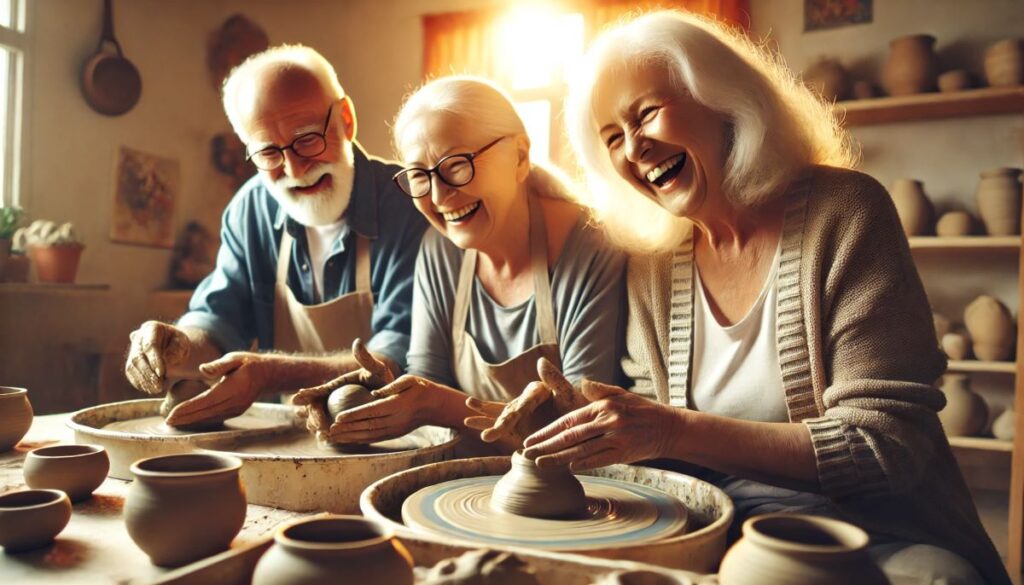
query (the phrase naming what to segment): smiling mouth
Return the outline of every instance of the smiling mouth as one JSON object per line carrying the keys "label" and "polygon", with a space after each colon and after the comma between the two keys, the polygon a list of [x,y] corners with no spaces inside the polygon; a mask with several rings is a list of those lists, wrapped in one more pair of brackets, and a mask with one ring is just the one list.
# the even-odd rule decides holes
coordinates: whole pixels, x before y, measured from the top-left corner
{"label": "smiling mouth", "polygon": [[645,176],[646,180],[659,188],[663,187],[669,182],[680,174],[689,158],[685,152],[665,160],[653,169],[647,172]]}
{"label": "smiling mouth", "polygon": [[446,222],[451,223],[459,223],[470,219],[477,211],[481,205],[480,200],[467,205],[455,210],[441,213]]}
{"label": "smiling mouth", "polygon": [[320,177],[317,181],[310,185],[302,187],[292,187],[291,190],[296,193],[301,194],[308,194],[316,192],[326,185],[331,174],[327,173]]}

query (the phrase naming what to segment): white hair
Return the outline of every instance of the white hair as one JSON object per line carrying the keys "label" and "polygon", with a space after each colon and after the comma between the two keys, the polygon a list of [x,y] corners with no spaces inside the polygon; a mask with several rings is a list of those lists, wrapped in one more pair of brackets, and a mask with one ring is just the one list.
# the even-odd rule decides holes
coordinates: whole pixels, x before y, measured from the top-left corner
{"label": "white hair", "polygon": [[322,55],[312,48],[299,44],[282,44],[252,55],[239,65],[233,68],[224,81],[222,89],[222,102],[228,118],[235,132],[243,142],[247,142],[248,138],[243,131],[239,119],[239,100],[246,80],[257,72],[270,65],[284,65],[303,69],[313,74],[326,94],[334,102],[346,96],[332,65]]}
{"label": "white hair", "polygon": [[594,89],[601,76],[611,71],[655,64],[667,67],[672,84],[692,96],[697,102],[725,117],[727,125],[724,192],[735,205],[752,208],[777,197],[800,170],[814,164],[848,167],[855,163],[847,133],[842,130],[830,107],[799,82],[778,56],[753,43],[743,34],[708,19],[679,11],[667,10],[650,13],[605,31],[591,44],[570,86],[565,117],[568,132],[589,186],[580,193],[614,241],[638,253],[669,249],[679,242],[689,221],[672,215],[640,193],[616,172],[596,127],[594,112]]}
{"label": "white hair", "polygon": [[[462,75],[453,75],[435,79],[426,83],[407,97],[397,115],[392,128],[393,144],[397,158],[401,158],[402,144],[415,121],[428,114],[438,112],[448,113],[464,121],[469,121],[484,141],[504,136],[512,136],[526,133],[525,125],[516,111],[510,98],[501,88],[487,79]],[[568,177],[557,168],[531,163],[526,185],[529,192],[542,196],[570,200],[578,199]]]}

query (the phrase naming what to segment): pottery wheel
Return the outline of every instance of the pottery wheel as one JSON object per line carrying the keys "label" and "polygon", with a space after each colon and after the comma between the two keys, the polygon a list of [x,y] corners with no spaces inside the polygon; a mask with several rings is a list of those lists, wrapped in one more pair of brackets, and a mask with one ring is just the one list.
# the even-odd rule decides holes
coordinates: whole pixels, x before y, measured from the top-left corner
{"label": "pottery wheel", "polygon": [[658,541],[682,533],[686,528],[687,510],[681,501],[661,491],[645,486],[602,477],[578,476],[586,492],[587,512],[579,518],[565,520],[532,518],[491,510],[490,497],[499,475],[452,480],[420,489],[407,498],[402,507],[402,520],[412,529],[436,535],[499,545],[513,545],[563,551],[602,549],[624,544],[635,544]]}
{"label": "pottery wheel", "polygon": [[333,456],[354,455],[358,456],[400,452],[430,447],[432,443],[427,438],[416,432],[398,438],[365,445],[324,445],[308,432],[303,431],[271,437],[251,438],[238,440],[235,445],[221,447],[227,451],[257,455],[285,457],[310,457],[315,458]]}
{"label": "pottery wheel", "polygon": [[228,431],[246,431],[279,428],[283,426],[281,422],[249,414],[245,414],[227,420],[220,426],[211,428],[205,431],[185,430],[177,429],[166,424],[163,416],[151,416],[114,421],[102,426],[104,430],[140,435],[163,436],[179,436]]}

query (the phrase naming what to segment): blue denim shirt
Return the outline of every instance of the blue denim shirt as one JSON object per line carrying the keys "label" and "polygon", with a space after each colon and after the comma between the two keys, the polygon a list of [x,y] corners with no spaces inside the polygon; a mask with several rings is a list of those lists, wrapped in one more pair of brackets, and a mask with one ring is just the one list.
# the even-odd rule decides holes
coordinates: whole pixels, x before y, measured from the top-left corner
{"label": "blue denim shirt", "polygon": [[[215,269],[200,284],[191,299],[188,312],[178,321],[178,325],[201,328],[226,352],[249,349],[255,339],[261,349],[273,349],[273,317],[277,257],[283,229],[287,229],[295,240],[287,283],[297,299],[304,304],[315,304],[315,289],[305,227],[286,215],[259,177],[255,176],[246,182],[228,205],[223,216],[221,242]],[[401,167],[366,155],[354,144],[355,172],[352,195],[345,217],[345,226],[330,250],[324,272],[324,302],[350,292],[355,288],[355,231],[371,239],[371,288],[374,299],[372,322],[373,337],[368,341],[369,350],[384,353],[404,369],[409,345],[414,267],[421,239],[427,224],[408,197],[390,179]]]}

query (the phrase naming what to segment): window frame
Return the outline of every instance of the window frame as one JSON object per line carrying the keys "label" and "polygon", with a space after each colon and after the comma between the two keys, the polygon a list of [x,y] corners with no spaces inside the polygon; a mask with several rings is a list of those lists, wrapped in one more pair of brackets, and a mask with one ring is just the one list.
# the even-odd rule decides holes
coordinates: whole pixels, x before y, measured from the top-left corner
{"label": "window frame", "polygon": [[11,82],[7,84],[6,111],[1,113],[6,117],[3,134],[0,138],[8,146],[4,151],[3,175],[0,179],[0,206],[26,207],[26,181],[28,174],[25,169],[26,131],[28,118],[26,104],[31,103],[27,81],[31,55],[31,40],[28,30],[31,0],[10,0],[8,17],[11,27],[0,26],[0,46],[8,51],[8,66]]}

